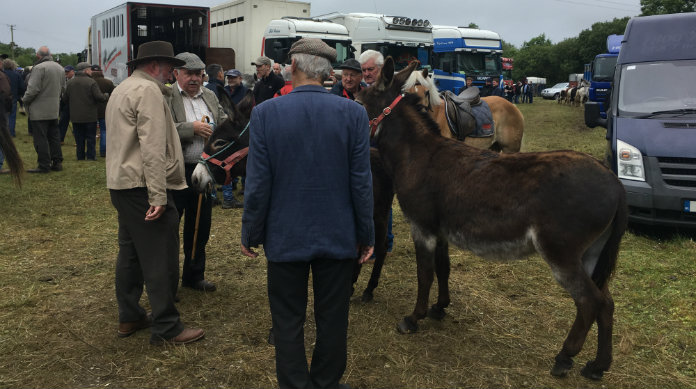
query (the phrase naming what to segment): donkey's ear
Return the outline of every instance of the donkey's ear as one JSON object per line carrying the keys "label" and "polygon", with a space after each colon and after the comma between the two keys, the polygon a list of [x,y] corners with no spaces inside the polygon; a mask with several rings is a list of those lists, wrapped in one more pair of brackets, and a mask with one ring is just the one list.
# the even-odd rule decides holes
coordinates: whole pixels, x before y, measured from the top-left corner
{"label": "donkey's ear", "polygon": [[424,68],[422,72],[423,78],[427,79],[429,74],[428,69],[426,68]]}
{"label": "donkey's ear", "polygon": [[241,113],[244,117],[249,118],[251,115],[251,111],[254,106],[254,101],[252,89],[248,89],[245,95],[245,97],[241,100],[237,106],[237,108]]}
{"label": "donkey's ear", "polygon": [[383,81],[384,85],[389,85],[392,81],[395,73],[394,66],[394,62],[391,56],[389,56],[385,61],[385,62],[381,70],[381,78]]}

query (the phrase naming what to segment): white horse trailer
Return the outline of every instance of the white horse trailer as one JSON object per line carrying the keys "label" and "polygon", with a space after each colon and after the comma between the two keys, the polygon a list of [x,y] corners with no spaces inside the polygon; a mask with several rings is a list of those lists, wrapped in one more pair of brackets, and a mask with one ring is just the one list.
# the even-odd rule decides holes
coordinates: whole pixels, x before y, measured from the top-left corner
{"label": "white horse trailer", "polygon": [[159,4],[127,2],[92,17],[89,31],[90,41],[88,62],[101,66],[105,77],[110,79],[115,83],[119,83],[130,74],[126,63],[136,57],[139,45],[148,41],[161,40],[171,42],[175,53],[190,52],[197,54],[205,61],[206,50],[209,46],[209,7],[169,5]]}

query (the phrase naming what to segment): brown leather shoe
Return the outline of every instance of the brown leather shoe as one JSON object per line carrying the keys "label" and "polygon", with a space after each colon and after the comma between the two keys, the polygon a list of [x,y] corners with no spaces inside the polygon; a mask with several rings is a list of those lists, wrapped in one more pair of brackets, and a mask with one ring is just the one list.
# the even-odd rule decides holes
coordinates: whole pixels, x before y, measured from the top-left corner
{"label": "brown leather shoe", "polygon": [[150,343],[154,345],[161,345],[166,343],[174,345],[182,345],[190,343],[195,342],[204,338],[205,334],[204,330],[199,328],[185,328],[180,334],[175,337],[168,339],[151,340]]}
{"label": "brown leather shoe", "polygon": [[210,292],[216,291],[216,287],[213,283],[206,280],[202,280],[189,284],[188,283],[184,284],[182,282],[182,286],[190,288],[201,291]]}
{"label": "brown leather shoe", "polygon": [[150,313],[144,318],[137,321],[119,323],[118,330],[118,337],[124,338],[129,336],[133,334],[139,330],[144,329],[151,327],[152,323],[152,317]]}

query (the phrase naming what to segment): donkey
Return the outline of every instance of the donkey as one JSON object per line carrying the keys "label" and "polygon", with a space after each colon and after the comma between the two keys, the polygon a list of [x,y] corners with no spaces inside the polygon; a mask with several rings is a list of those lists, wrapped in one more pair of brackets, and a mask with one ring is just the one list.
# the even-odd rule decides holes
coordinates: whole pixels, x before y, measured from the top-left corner
{"label": "donkey", "polygon": [[[555,376],[567,375],[594,322],[599,326],[597,356],[582,369],[582,375],[599,380],[612,362],[612,332],[614,304],[607,284],[616,264],[620,243],[627,225],[627,209],[624,188],[615,175],[598,161],[586,154],[570,151],[502,154],[471,147],[461,142],[439,136],[439,126],[421,109],[419,96],[401,94],[401,89],[413,66],[395,75],[393,59],[388,58],[375,85],[361,92],[356,100],[365,106],[371,121],[371,128],[386,171],[393,179],[393,187],[404,215],[409,219],[417,257],[418,295],[413,313],[399,322],[397,328],[402,334],[418,331],[417,322],[427,315],[441,320],[450,301],[448,282],[450,270],[448,241],[485,259],[512,260],[538,252],[549,266],[555,279],[572,297],[576,306],[575,320],[550,372]],[[427,307],[434,271],[438,278],[439,297],[429,311]]]}
{"label": "donkey", "polygon": [[247,93],[237,106],[231,105],[229,109],[228,119],[219,125],[207,141],[200,162],[192,174],[192,185],[200,192],[207,192],[212,190],[216,184],[229,184],[232,177],[246,175],[246,156],[248,152],[249,139],[248,125],[254,103],[252,91],[247,91]]}

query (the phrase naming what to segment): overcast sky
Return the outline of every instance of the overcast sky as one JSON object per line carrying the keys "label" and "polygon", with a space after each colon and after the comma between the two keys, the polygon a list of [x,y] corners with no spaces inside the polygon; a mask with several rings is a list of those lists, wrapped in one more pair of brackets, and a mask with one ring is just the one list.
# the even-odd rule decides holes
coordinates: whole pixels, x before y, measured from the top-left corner
{"label": "overcast sky", "polygon": [[[423,1],[403,0],[315,0],[310,2],[312,16],[334,12],[366,12],[429,19],[432,24],[465,26],[472,22],[481,28],[498,32],[504,40],[519,47],[526,41],[543,33],[554,43],[576,36],[584,29],[589,29],[593,23],[640,14],[640,0],[427,0]],[[86,36],[91,16],[124,3],[122,0],[22,0],[3,5],[0,15],[0,42],[7,43],[11,42],[10,25],[14,25],[14,41],[18,46],[37,48],[45,44],[54,52],[79,52],[85,48]],[[143,2],[165,4],[214,6],[227,2],[219,0],[151,0]]]}

